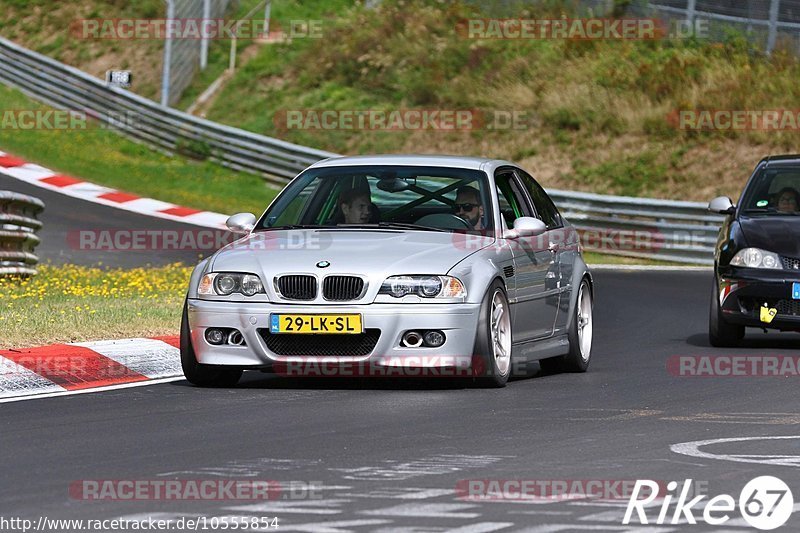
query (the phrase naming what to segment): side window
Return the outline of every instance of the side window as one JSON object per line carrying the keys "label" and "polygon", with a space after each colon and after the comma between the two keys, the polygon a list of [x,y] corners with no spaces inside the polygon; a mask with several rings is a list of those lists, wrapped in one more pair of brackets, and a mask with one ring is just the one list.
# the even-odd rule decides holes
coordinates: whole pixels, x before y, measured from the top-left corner
{"label": "side window", "polygon": [[519,172],[519,176],[532,201],[538,217],[544,222],[548,229],[555,229],[563,226],[560,215],[556,207],[544,190],[532,177],[523,172]]}
{"label": "side window", "polygon": [[497,172],[495,179],[501,216],[507,229],[513,228],[513,221],[522,216],[531,216],[531,212],[517,183],[512,172],[502,170]]}

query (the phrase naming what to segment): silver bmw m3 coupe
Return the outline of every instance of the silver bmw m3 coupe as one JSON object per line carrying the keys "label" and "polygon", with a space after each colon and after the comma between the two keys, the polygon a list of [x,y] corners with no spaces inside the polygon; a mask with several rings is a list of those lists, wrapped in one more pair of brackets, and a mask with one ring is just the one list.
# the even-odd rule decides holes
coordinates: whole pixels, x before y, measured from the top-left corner
{"label": "silver bmw m3 coupe", "polygon": [[484,386],[504,386],[518,364],[538,360],[544,370],[586,371],[591,358],[593,286],[592,275],[583,260],[577,232],[561,215],[542,187],[525,171],[508,161],[464,157],[391,155],[336,158],[315,163],[290,182],[258,220],[253,214],[237,214],[228,219],[228,228],[244,235],[200,263],[192,274],[180,329],[183,373],[191,383],[202,386],[234,385],[246,369],[296,376],[424,376],[465,377]]}

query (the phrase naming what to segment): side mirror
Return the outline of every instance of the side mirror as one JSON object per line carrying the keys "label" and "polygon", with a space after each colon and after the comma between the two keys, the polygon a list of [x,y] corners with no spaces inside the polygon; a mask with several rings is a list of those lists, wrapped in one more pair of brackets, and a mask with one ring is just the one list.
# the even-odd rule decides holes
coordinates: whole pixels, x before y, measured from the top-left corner
{"label": "side mirror", "polygon": [[234,215],[233,215],[227,219],[226,224],[229,230],[235,233],[249,233],[254,229],[256,222],[256,216],[250,213],[239,213]]}
{"label": "side mirror", "polygon": [[725,215],[729,215],[734,213],[736,208],[731,199],[727,197],[722,196],[712,199],[707,207],[709,211]]}
{"label": "side mirror", "polygon": [[513,239],[524,237],[533,237],[541,235],[546,232],[547,229],[545,223],[538,219],[533,217],[521,217],[514,220],[513,229],[509,230],[504,233],[504,238]]}

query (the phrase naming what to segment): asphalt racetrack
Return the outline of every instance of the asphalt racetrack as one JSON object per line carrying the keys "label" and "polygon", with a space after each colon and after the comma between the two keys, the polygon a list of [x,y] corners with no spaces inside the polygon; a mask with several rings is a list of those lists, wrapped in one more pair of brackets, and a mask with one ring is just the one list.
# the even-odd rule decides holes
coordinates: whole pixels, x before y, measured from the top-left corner
{"label": "asphalt racetrack", "polygon": [[[738,494],[747,481],[761,475],[776,475],[792,486],[800,484],[800,439],[769,439],[800,434],[796,377],[680,377],[667,372],[667,359],[677,355],[796,355],[800,342],[796,334],[757,335],[743,349],[713,350],[705,340],[708,274],[598,272],[597,283],[595,342],[592,366],[587,374],[540,375],[534,366],[529,377],[514,380],[503,390],[452,388],[445,380],[409,381],[296,380],[255,373],[231,389],[198,389],[183,381],[115,391],[11,403],[0,406],[4,515],[31,517],[80,518],[215,516],[279,517],[282,530],[299,531],[390,531],[628,531],[620,525],[627,500],[584,498],[542,501],[468,501],[458,489],[468,480],[696,480],[711,494]],[[70,484],[82,480],[167,480],[236,479],[267,480],[311,489],[269,501],[86,501],[69,494]],[[716,457],[695,457],[670,450],[673,444],[744,437],[756,440],[714,443],[699,449]],[[725,531],[747,530],[740,517],[726,525]],[[662,527],[658,531],[680,530],[682,526]]]}
{"label": "asphalt racetrack", "polygon": [[[710,271],[706,272],[596,272],[595,337],[592,363],[588,373],[543,375],[533,363],[527,375],[498,390],[462,388],[445,379],[411,380],[300,380],[248,372],[237,387],[226,389],[199,389],[183,381],[95,393],[0,404],[0,498],[3,517],[75,519],[214,517],[278,517],[281,531],[461,531],[682,531],[687,526],[621,526],[627,499],[607,492],[601,499],[571,494],[569,498],[498,498],[475,500],[461,490],[472,481],[600,481],[609,483],[651,478],[663,484],[690,479],[710,495],[732,494],[737,500],[744,484],[760,475],[776,475],[792,487],[800,487],[800,404],[797,393],[798,377],[704,377],[676,375],[674,361],[679,356],[797,356],[800,334],[751,333],[743,348],[711,349],[706,337]],[[195,260],[196,254],[87,254],[65,249],[63,234],[76,227],[173,227],[177,224],[92,205],[0,177],[0,187],[38,196],[47,203],[39,253],[45,261],[124,266]],[[283,489],[273,500],[178,501],[164,498],[133,501],[122,498],[92,501],[69,489],[86,480],[276,480]],[[750,529],[737,512],[719,531],[745,531]],[[799,519],[794,516],[783,530],[797,530]],[[647,513],[655,521],[658,508]]]}

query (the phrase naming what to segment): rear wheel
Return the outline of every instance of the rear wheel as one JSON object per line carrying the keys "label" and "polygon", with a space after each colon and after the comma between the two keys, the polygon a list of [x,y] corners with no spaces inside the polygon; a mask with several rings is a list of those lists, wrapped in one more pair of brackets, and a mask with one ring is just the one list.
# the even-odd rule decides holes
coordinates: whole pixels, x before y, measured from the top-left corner
{"label": "rear wheel", "polygon": [[587,279],[583,279],[580,285],[574,313],[568,333],[569,345],[569,351],[566,355],[540,360],[540,367],[546,372],[557,372],[561,371],[572,372],[587,372],[590,363],[593,337],[593,303],[591,287]]}
{"label": "rear wheel", "polygon": [[715,347],[736,347],[745,336],[745,327],[727,323],[722,315],[720,306],[717,281],[713,282],[711,298],[709,322],[709,340],[711,345]]}
{"label": "rear wheel", "polygon": [[510,375],[511,365],[511,352],[512,336],[510,310],[508,300],[502,283],[496,280],[491,285],[482,303],[475,349],[476,358],[474,369],[477,385],[485,387],[504,387]]}
{"label": "rear wheel", "polygon": [[185,303],[182,317],[180,341],[180,349],[181,363],[184,375],[189,382],[195,385],[203,387],[227,387],[236,385],[242,374],[242,370],[240,369],[201,364],[197,362],[196,355],[192,345],[190,330],[188,320],[188,305]]}

